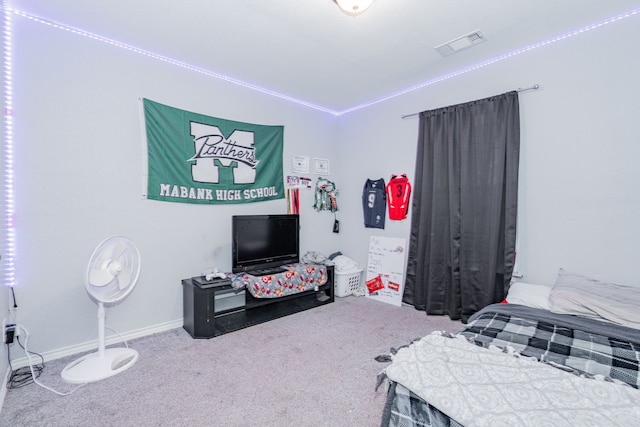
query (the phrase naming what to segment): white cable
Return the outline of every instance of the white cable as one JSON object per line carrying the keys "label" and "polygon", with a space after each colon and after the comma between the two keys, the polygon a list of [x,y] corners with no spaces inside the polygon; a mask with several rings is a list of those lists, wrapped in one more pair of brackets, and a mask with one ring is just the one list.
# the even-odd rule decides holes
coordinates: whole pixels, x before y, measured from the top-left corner
{"label": "white cable", "polygon": [[29,364],[30,369],[34,383],[46,389],[59,395],[64,396],[68,395],[74,392],[81,387],[88,383],[84,383],[77,386],[70,391],[65,393],[64,392],[60,392],[50,387],[45,385],[38,381],[34,371],[33,365],[30,352],[28,350],[28,345],[29,333],[23,325],[16,324],[15,327],[20,329],[24,332],[25,336],[24,350],[26,354]]}
{"label": "white cable", "polygon": [[114,329],[110,327],[107,325],[104,327],[112,332],[121,339],[122,343],[124,344],[126,348],[128,348],[128,344],[125,338],[118,332]]}

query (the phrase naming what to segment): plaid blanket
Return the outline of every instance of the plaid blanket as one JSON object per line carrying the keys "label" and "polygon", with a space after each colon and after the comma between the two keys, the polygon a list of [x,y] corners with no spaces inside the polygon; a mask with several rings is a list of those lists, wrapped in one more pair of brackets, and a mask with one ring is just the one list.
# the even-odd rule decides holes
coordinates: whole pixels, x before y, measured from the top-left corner
{"label": "plaid blanket", "polygon": [[[639,370],[640,350],[640,330],[626,327],[607,322],[575,316],[556,314],[543,310],[512,304],[493,304],[471,316],[465,328],[457,334],[482,347],[495,346],[509,352],[514,351],[525,356],[529,356],[561,369],[587,377],[593,377],[626,384],[636,389],[640,388]],[[417,427],[458,425],[428,403],[400,384],[390,381],[390,387],[382,421],[384,426],[408,426]]]}
{"label": "plaid blanket", "polygon": [[568,370],[587,376],[601,377],[626,384],[639,389],[640,330],[591,319],[551,313],[547,311],[513,304],[494,304],[483,309],[470,318],[467,326],[459,333],[478,345],[486,347],[493,345],[503,349],[509,347],[522,355],[529,356],[563,369]]}
{"label": "plaid blanket", "polygon": [[434,407],[461,424],[468,427],[523,426],[550,426],[564,427],[570,425],[614,426],[635,425],[640,418],[640,391],[631,387],[607,381],[582,378],[570,372],[565,372],[531,357],[527,357],[491,346],[487,349],[469,342],[465,337],[434,332],[404,348],[399,349],[392,362],[384,371],[389,380],[401,384]]}
{"label": "plaid blanket", "polygon": [[463,426],[426,402],[404,386],[395,382],[390,382],[387,401],[383,411],[382,421],[381,426],[423,427],[463,427]]}

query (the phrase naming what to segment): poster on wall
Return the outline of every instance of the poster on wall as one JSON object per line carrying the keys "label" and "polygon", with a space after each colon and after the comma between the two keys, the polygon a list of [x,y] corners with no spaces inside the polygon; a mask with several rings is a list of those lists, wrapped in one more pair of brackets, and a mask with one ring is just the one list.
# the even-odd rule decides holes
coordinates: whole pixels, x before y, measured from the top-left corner
{"label": "poster on wall", "polygon": [[386,237],[371,236],[370,239],[366,277],[366,295],[371,298],[398,306],[401,306],[404,289],[404,274],[406,239]]}
{"label": "poster on wall", "polygon": [[174,108],[143,98],[142,103],[146,157],[143,196],[149,199],[172,202],[203,204],[223,204],[246,203],[280,199],[285,197],[283,174],[283,126],[260,125],[221,119]]}

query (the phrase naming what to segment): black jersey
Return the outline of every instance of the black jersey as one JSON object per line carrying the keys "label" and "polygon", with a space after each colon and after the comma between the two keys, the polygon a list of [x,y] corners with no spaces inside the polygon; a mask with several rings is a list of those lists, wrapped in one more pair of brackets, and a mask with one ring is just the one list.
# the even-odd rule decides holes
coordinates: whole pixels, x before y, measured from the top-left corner
{"label": "black jersey", "polygon": [[364,225],[368,228],[380,228],[384,230],[386,210],[386,190],[384,178],[381,178],[377,180],[366,179],[363,190],[362,199],[364,219]]}

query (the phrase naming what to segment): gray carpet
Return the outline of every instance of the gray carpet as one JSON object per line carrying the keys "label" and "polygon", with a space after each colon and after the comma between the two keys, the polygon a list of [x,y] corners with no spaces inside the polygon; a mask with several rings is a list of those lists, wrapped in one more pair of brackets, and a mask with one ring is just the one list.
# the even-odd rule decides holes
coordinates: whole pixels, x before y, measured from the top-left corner
{"label": "gray carpet", "polygon": [[[208,340],[193,340],[182,328],[138,339],[128,343],[140,353],[139,361],[128,370],[108,379],[88,384],[67,396],[59,396],[35,384],[8,391],[0,417],[1,426],[379,426],[385,398],[385,390],[375,391],[376,375],[386,366],[373,358],[434,330],[458,331],[462,324],[445,317],[427,315],[410,307],[398,307],[362,297],[336,298],[334,303]],[[69,391],[73,386],[63,382],[59,374],[65,366],[79,356],[48,362],[39,381],[59,391]]]}

